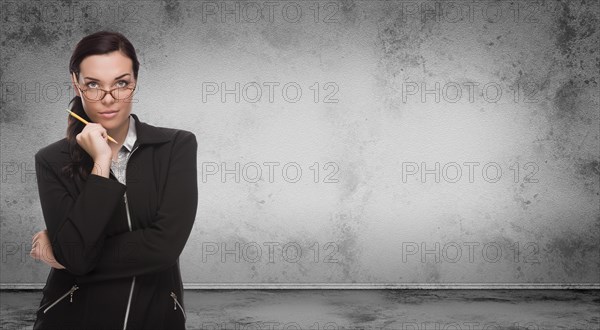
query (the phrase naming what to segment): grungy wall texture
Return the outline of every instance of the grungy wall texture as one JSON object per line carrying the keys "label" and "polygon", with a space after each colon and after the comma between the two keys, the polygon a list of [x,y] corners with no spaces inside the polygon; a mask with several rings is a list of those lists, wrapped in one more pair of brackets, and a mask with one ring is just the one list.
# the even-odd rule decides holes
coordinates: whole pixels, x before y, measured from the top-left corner
{"label": "grungy wall texture", "polygon": [[2,183],[1,194],[2,283],[45,283],[48,267],[29,258],[31,235],[44,228],[32,155],[42,147],[65,136],[66,107],[74,92],[69,86],[68,61],[75,44],[85,35],[106,28],[124,33],[136,47],[142,65],[133,113],[150,124],[191,130],[197,135],[200,197],[196,224],[180,260],[186,283],[600,283],[599,52],[598,1],[336,1],[289,1],[155,1],[113,2],[27,1],[2,3],[1,128]]}

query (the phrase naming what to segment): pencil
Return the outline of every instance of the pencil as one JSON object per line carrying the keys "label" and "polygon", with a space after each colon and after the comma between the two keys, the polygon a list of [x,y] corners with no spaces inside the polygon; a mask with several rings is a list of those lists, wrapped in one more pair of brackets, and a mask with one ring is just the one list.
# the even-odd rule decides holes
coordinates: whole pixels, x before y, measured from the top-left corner
{"label": "pencil", "polygon": [[[74,117],[79,120],[86,125],[90,123],[75,113],[67,109],[67,112]],[[107,134],[107,136],[108,140],[109,140],[117,144],[119,143]]]}

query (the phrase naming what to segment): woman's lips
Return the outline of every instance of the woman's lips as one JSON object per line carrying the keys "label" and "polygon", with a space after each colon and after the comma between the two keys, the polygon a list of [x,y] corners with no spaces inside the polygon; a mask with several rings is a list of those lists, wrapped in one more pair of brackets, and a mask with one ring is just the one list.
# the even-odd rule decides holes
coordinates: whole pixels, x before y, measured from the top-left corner
{"label": "woman's lips", "polygon": [[116,116],[118,112],[119,111],[112,111],[114,112],[109,112],[99,113],[99,114],[102,118],[109,119],[110,119]]}

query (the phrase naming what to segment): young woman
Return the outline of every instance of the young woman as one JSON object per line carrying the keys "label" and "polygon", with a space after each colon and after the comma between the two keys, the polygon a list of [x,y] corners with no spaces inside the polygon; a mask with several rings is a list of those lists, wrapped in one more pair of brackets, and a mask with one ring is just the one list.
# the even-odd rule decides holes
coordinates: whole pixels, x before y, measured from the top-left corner
{"label": "young woman", "polygon": [[[35,155],[36,169],[41,207],[47,229],[34,235],[31,256],[51,266],[33,329],[185,329],[186,318],[179,258],[193,227],[197,206],[197,143],[195,135],[188,131],[150,125],[131,112],[133,95],[137,82],[139,65],[133,45],[121,33],[102,31],[84,37],[77,45],[70,60],[70,70],[76,95],[69,103],[72,111],[88,121],[87,125],[66,113],[68,124],[66,137],[39,150]],[[108,140],[109,135],[119,143]]]}

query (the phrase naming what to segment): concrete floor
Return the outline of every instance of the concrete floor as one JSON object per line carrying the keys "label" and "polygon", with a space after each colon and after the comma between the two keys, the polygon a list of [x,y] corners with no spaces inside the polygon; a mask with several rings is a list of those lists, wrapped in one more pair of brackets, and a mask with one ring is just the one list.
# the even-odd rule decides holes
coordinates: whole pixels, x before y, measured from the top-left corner
{"label": "concrete floor", "polygon": [[[346,329],[391,329],[414,330],[433,329],[437,330],[478,329],[496,330],[503,329],[600,329],[600,290],[185,290],[185,298],[188,329],[276,330],[281,329],[341,330]],[[32,329],[36,307],[41,299],[41,291],[0,291],[1,329]]]}

